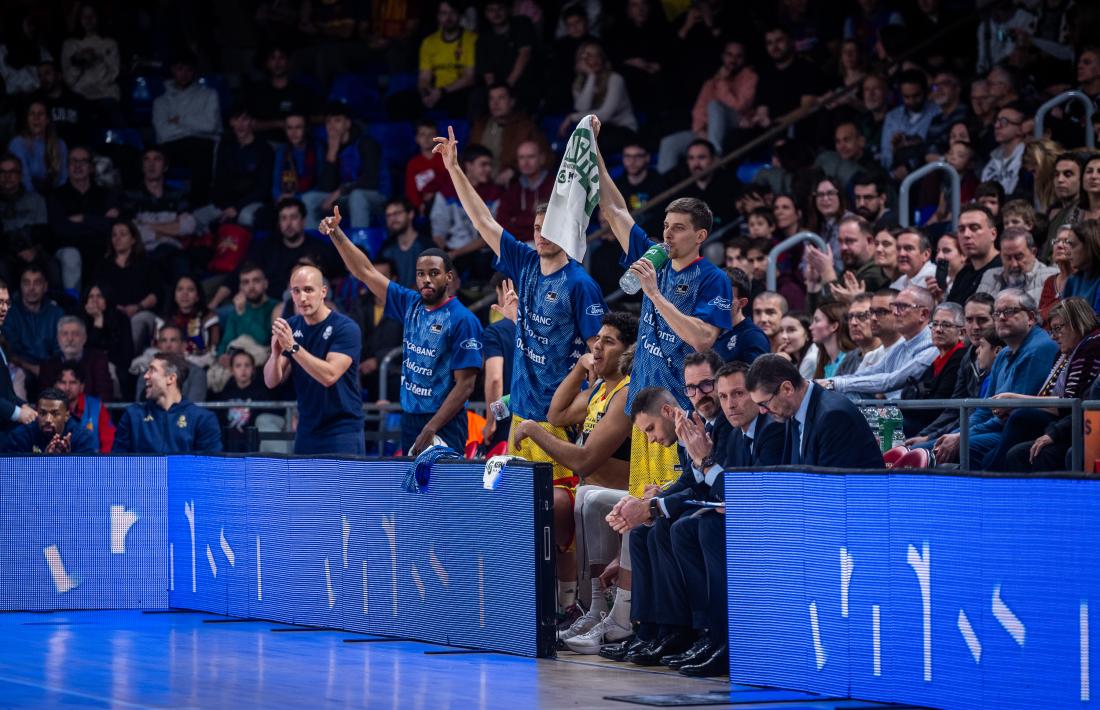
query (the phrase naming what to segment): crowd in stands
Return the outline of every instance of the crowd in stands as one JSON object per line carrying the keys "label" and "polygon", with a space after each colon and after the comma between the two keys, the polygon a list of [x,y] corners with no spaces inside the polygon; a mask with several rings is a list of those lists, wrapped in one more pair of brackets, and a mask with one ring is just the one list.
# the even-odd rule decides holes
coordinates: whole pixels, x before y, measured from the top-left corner
{"label": "crowd in stands", "polygon": [[[102,451],[111,449],[102,403],[144,401],[157,354],[179,355],[177,385],[187,402],[286,399],[292,391],[265,389],[253,375],[268,355],[272,320],[293,311],[286,284],[295,264],[315,263],[327,277],[330,305],[361,324],[363,401],[377,401],[395,382],[379,382],[381,360],[401,342],[401,325],[383,317],[386,305],[351,275],[316,225],[337,206],[347,215],[349,236],[397,283],[414,288],[416,256],[426,248],[442,247],[456,266],[455,295],[467,304],[503,298],[490,250],[465,213],[432,139],[455,126],[463,172],[506,231],[530,240],[537,207],[549,198],[565,138],[585,114],[600,117],[602,149],[619,190],[649,235],[660,234],[665,204],[654,201],[666,188],[686,181],[675,197],[695,197],[709,204],[715,220],[702,253],[726,269],[745,310],[733,322],[758,325],[770,351],[790,359],[803,377],[853,398],[1086,395],[1096,374],[1090,345],[1095,325],[1079,305],[1100,312],[1100,155],[1086,146],[1100,125],[1073,102],[1047,113],[1042,136],[1034,137],[1039,103],[1072,88],[1094,103],[1100,95],[1100,49],[1093,43],[1100,13],[1087,2],[1019,0],[979,13],[964,0],[874,0],[737,5],[716,0],[520,1],[303,2],[176,6],[165,12],[86,3],[16,3],[4,9],[0,37],[0,221],[0,275],[12,302],[2,327],[4,356],[18,400],[34,403],[48,390],[66,391],[75,416],[97,421]],[[972,468],[1024,466],[1067,447],[1060,412],[983,410],[970,438]],[[905,410],[906,445],[928,450],[937,463],[957,461],[957,415],[948,411]],[[587,268],[607,297],[624,271],[613,235],[594,217]],[[942,159],[959,174],[963,209],[953,215],[947,180],[934,173],[911,186],[908,215],[898,214],[900,182],[922,166]],[[766,132],[790,112],[822,102],[823,108],[721,169],[720,157]],[[778,257],[776,287],[766,289],[768,254],[784,238],[809,230],[826,246],[802,245]],[[476,392],[499,399],[510,381],[495,364]],[[715,347],[724,360],[741,359],[741,336],[730,330]],[[221,416],[231,430],[257,423],[244,409]],[[257,409],[268,429],[294,425]],[[504,337],[499,356],[507,373],[511,354]],[[630,311],[637,297],[611,299]],[[501,438],[493,422],[482,433]]]}

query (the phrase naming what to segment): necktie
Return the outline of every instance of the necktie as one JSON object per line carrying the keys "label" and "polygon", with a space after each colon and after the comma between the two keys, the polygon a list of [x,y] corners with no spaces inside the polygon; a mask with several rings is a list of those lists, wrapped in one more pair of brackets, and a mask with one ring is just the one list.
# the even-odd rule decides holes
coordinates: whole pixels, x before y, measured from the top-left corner
{"label": "necktie", "polygon": [[743,437],[743,442],[742,465],[747,466],[752,464],[752,446],[753,440],[750,436]]}
{"label": "necktie", "polygon": [[798,465],[802,463],[801,447],[800,424],[794,417],[790,417],[788,428],[789,437],[790,465]]}

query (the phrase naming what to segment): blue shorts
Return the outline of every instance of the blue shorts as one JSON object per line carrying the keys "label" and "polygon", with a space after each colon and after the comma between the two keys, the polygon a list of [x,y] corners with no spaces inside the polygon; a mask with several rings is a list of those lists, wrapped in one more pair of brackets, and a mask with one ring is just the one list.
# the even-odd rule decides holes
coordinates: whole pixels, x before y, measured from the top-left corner
{"label": "blue shorts", "polygon": [[363,431],[326,435],[308,434],[304,436],[299,435],[294,442],[294,453],[300,455],[349,455],[364,456],[366,452]]}
{"label": "blue shorts", "polygon": [[[456,417],[442,427],[437,434],[448,446],[460,454],[464,454],[467,440],[468,430],[467,415],[464,408]],[[434,414],[415,414],[404,412],[401,415],[401,438],[402,452],[407,455],[418,436]]]}

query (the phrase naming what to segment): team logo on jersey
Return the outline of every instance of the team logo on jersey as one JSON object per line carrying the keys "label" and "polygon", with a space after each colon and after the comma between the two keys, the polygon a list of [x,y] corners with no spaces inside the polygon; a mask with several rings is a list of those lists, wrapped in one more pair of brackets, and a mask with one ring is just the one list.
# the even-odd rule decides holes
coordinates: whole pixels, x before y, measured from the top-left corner
{"label": "team logo on jersey", "polygon": [[322,334],[322,339],[327,340],[331,337],[333,330],[332,325],[328,325]]}
{"label": "team logo on jersey", "polygon": [[675,293],[679,295],[687,294],[690,288],[688,284],[683,282],[681,282],[676,285],[675,289]]}
{"label": "team logo on jersey", "polygon": [[146,415],[143,420],[143,422],[153,422],[154,420],[153,416],[151,415]]}
{"label": "team logo on jersey", "polygon": [[177,421],[177,427],[182,429],[187,427],[188,423],[186,418],[184,415],[180,415]]}
{"label": "team logo on jersey", "polygon": [[732,335],[727,345],[727,350],[734,350],[737,346],[737,335]]}
{"label": "team logo on jersey", "polygon": [[470,338],[462,342],[460,347],[463,349],[472,350],[479,350],[482,348],[482,344],[478,340],[474,338]]}
{"label": "team logo on jersey", "polygon": [[440,323],[432,323],[429,328],[430,332],[435,334],[439,334],[443,332],[443,325]]}
{"label": "team logo on jersey", "polygon": [[713,299],[708,304],[715,306],[721,310],[731,310],[731,302],[729,299],[725,299],[719,296]]}
{"label": "team logo on jersey", "polygon": [[551,291],[546,294],[545,300],[549,302],[556,302],[558,296],[555,292]]}
{"label": "team logo on jersey", "polygon": [[592,304],[586,309],[586,313],[591,316],[600,316],[604,314],[605,310],[601,304]]}
{"label": "team logo on jersey", "polygon": [[295,330],[291,336],[295,339],[299,339],[304,337],[304,336],[301,330]]}

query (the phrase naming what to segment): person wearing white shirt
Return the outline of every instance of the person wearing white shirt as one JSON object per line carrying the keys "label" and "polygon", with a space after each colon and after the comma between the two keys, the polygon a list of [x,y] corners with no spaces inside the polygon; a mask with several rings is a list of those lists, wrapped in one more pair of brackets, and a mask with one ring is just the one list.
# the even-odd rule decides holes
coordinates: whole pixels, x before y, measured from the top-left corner
{"label": "person wearing white shirt", "polygon": [[1031,232],[1021,227],[1006,227],[1001,238],[1001,255],[1003,266],[992,268],[985,272],[977,290],[995,296],[1007,288],[1018,288],[1026,292],[1038,303],[1041,297],[1045,281],[1052,275],[1058,273],[1058,267],[1045,265],[1037,259],[1034,238]]}
{"label": "person wearing white shirt", "polygon": [[1000,109],[994,122],[994,136],[999,146],[993,150],[981,176],[983,182],[996,181],[1004,188],[1006,195],[1012,195],[1016,189],[1019,177],[1026,138],[1029,134],[1033,121],[1028,118],[1030,114],[1019,102],[1013,102]]}
{"label": "person wearing white shirt", "polygon": [[897,236],[897,266],[902,275],[889,285],[893,288],[897,288],[899,292],[912,285],[924,288],[928,278],[935,278],[936,265],[931,259],[931,243],[926,234],[918,228],[907,228]]}

